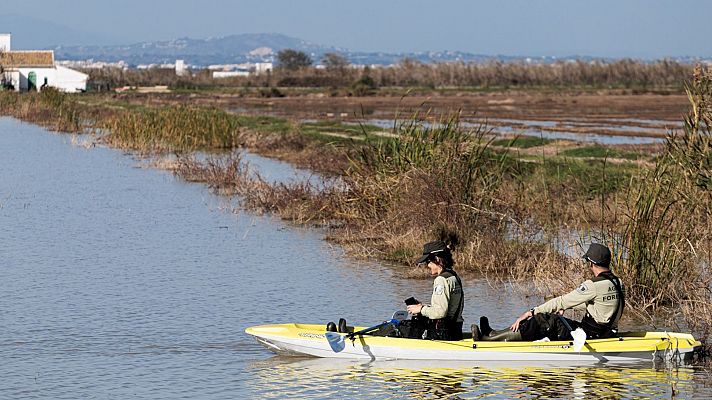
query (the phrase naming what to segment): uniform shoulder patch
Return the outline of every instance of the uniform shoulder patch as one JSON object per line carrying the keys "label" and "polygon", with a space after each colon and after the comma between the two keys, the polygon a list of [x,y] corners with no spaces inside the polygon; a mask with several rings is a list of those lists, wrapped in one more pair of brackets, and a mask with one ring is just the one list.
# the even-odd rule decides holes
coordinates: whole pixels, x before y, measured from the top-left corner
{"label": "uniform shoulder patch", "polygon": [[444,292],[444,286],[442,285],[438,285],[434,287],[434,293],[438,295],[442,295]]}
{"label": "uniform shoulder patch", "polygon": [[580,293],[585,293],[589,291],[590,290],[588,286],[587,286],[585,282],[584,282],[575,290]]}

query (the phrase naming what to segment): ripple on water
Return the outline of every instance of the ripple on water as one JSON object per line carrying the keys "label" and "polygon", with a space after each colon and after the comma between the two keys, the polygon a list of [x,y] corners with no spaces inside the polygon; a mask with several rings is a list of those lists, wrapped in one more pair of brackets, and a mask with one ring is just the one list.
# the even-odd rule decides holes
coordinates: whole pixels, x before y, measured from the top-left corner
{"label": "ripple on water", "polygon": [[648,365],[628,367],[609,366],[579,367],[545,366],[541,367],[496,365],[484,366],[473,366],[461,363],[388,361],[371,363],[365,362],[316,359],[290,359],[281,357],[250,363],[247,367],[254,379],[250,394],[262,398],[282,398],[289,396],[308,398],[328,398],[333,395],[360,398],[425,398],[429,399],[450,398],[520,398],[524,397],[551,398],[654,398],[669,397],[673,386],[678,396],[687,397],[692,395],[699,396],[699,382],[695,383],[695,379],[704,379],[704,375],[687,366],[674,369],[656,369]]}

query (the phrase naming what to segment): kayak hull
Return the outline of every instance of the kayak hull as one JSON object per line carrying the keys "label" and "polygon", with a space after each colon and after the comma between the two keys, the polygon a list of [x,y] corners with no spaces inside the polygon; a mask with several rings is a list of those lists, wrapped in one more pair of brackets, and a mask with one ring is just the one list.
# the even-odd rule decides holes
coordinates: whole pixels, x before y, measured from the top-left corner
{"label": "kayak hull", "polygon": [[558,361],[571,364],[614,363],[638,363],[642,361],[687,361],[702,344],[689,334],[665,332],[633,332],[623,333],[620,338],[588,340],[580,352],[574,351],[572,341],[524,342],[473,342],[470,338],[459,341],[441,341],[410,339],[364,335],[342,339],[336,344],[327,341],[323,325],[293,324],[264,325],[247,328],[246,332],[256,338],[258,342],[277,354],[329,358],[383,360],[439,360],[477,362],[508,361],[515,362],[547,362]]}

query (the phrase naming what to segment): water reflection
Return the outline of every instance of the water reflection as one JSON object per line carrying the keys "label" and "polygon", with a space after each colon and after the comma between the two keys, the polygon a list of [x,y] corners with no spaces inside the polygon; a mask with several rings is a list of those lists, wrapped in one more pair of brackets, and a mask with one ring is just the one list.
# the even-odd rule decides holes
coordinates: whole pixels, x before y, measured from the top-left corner
{"label": "water reflection", "polygon": [[[302,359],[276,356],[266,360],[252,363],[248,366],[255,378],[252,387],[254,397],[269,398],[297,397],[302,398],[325,398],[336,395],[348,397],[369,398],[407,398],[424,399],[457,398],[649,398],[671,397],[674,388],[675,396],[688,397],[693,394],[701,395],[692,384],[695,369],[685,367],[670,369],[657,369],[647,365],[619,367],[605,366],[580,367],[556,365],[518,366],[511,363],[498,365],[474,366],[463,363],[399,361],[379,361],[368,363],[343,360],[319,359]],[[712,391],[703,394],[711,395]]]}

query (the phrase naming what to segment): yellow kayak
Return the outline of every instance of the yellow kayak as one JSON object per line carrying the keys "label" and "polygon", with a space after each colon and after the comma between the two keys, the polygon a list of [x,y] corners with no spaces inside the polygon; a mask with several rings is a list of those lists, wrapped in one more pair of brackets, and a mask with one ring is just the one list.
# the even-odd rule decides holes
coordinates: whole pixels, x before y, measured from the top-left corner
{"label": "yellow kayak", "polygon": [[[556,361],[578,364],[601,363],[627,363],[645,361],[684,361],[689,359],[702,345],[689,334],[669,332],[625,332],[616,338],[587,340],[579,351],[575,351],[572,341],[501,342],[477,341],[468,338],[458,341],[444,341],[381,337],[361,334],[350,337],[346,333],[325,332],[324,325],[290,323],[248,327],[244,332],[255,337],[259,343],[278,354],[352,359],[413,360],[486,361],[547,362]],[[364,327],[353,327],[354,332]]]}

